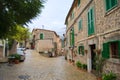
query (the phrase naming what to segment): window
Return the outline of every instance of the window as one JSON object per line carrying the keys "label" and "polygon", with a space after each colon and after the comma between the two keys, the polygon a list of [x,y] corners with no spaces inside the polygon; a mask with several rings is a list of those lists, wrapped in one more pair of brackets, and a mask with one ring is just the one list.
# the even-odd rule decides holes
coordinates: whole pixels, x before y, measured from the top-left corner
{"label": "window", "polygon": [[70,45],[73,46],[74,44],[74,31],[73,27],[70,31]]}
{"label": "window", "polygon": [[80,0],[78,0],[78,7],[80,4]]}
{"label": "window", "polygon": [[119,55],[118,52],[119,54],[118,49],[118,42],[114,42],[110,43],[111,56],[113,58],[118,58]]}
{"label": "window", "polygon": [[102,55],[103,57],[108,59],[108,58],[112,57],[110,58],[120,58],[120,41],[115,41],[111,42],[108,42],[103,44],[103,48]]}
{"label": "window", "polygon": [[43,39],[43,33],[40,33],[40,39]]}
{"label": "window", "polygon": [[82,19],[80,19],[78,23],[78,30],[80,31],[82,28]]}
{"label": "window", "polygon": [[116,6],[117,4],[117,0],[105,0],[106,6],[106,11],[110,10]]}
{"label": "window", "polygon": [[93,13],[94,11],[92,7],[88,12],[87,16],[88,14],[88,36],[92,35],[93,33],[94,35],[94,14]]}
{"label": "window", "polygon": [[78,49],[78,54],[80,54],[84,55],[84,46],[79,46]]}
{"label": "window", "polygon": [[72,20],[74,17],[74,12],[72,11],[70,19]]}

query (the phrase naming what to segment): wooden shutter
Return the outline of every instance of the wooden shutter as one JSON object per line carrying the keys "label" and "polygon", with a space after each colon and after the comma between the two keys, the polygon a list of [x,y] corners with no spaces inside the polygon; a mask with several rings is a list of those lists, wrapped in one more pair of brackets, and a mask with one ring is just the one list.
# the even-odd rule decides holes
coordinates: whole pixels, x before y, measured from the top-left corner
{"label": "wooden shutter", "polygon": [[90,31],[90,13],[88,11],[88,34],[89,36],[91,32]]}
{"label": "wooden shutter", "polygon": [[82,30],[82,19],[81,21],[80,19],[78,27],[80,31],[81,28]]}
{"label": "wooden shutter", "polygon": [[80,54],[80,46],[78,46],[78,54]]}
{"label": "wooden shutter", "polygon": [[43,34],[41,32],[40,37],[40,39],[43,39]]}
{"label": "wooden shutter", "polygon": [[80,0],[78,0],[78,7],[80,4]]}
{"label": "wooden shutter", "polygon": [[118,46],[119,58],[120,60],[120,41],[118,41]]}
{"label": "wooden shutter", "polygon": [[94,12],[93,8],[89,10],[88,15],[88,36],[89,36],[94,33]]}
{"label": "wooden shutter", "polygon": [[84,55],[84,46],[81,46],[82,50],[82,55]]}
{"label": "wooden shutter", "polygon": [[103,48],[102,57],[108,59],[110,57],[109,44],[110,43],[103,43]]}
{"label": "wooden shutter", "polygon": [[90,12],[91,14],[91,34],[95,33],[94,32],[94,13],[93,15],[94,12],[93,7],[90,11],[92,12]]}
{"label": "wooden shutter", "polygon": [[74,29],[72,29],[72,47],[74,44]]}
{"label": "wooden shutter", "polygon": [[105,0],[106,4],[106,11],[110,9],[110,0]]}
{"label": "wooden shutter", "polygon": [[115,6],[117,4],[117,0],[111,0],[111,7]]}
{"label": "wooden shutter", "polygon": [[111,9],[116,5],[117,5],[118,1],[116,0],[105,0],[106,4],[106,11],[107,11]]}

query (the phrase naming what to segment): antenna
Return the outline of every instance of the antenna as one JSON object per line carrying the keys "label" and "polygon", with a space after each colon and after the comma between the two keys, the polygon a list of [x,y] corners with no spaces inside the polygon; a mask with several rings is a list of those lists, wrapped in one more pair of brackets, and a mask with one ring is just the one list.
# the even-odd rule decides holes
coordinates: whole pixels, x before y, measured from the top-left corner
{"label": "antenna", "polygon": [[44,25],[42,25],[42,29],[44,29]]}

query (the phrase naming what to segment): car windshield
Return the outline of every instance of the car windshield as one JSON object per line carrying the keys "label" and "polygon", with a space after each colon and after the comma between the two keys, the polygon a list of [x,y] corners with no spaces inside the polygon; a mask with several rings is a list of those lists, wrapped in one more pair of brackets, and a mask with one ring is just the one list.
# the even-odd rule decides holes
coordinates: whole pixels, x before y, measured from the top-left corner
{"label": "car windshield", "polygon": [[17,50],[17,54],[25,55],[24,54],[23,49],[22,48],[18,48]]}

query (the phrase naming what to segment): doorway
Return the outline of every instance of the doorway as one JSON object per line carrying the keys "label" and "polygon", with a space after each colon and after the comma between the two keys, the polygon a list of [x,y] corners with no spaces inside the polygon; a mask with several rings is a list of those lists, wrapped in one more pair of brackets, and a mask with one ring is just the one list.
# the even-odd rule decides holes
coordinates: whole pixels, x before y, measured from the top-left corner
{"label": "doorway", "polygon": [[97,69],[95,67],[95,59],[96,53],[94,52],[95,46],[96,48],[95,44],[91,45],[90,45],[91,57],[91,64],[92,70],[93,70]]}

